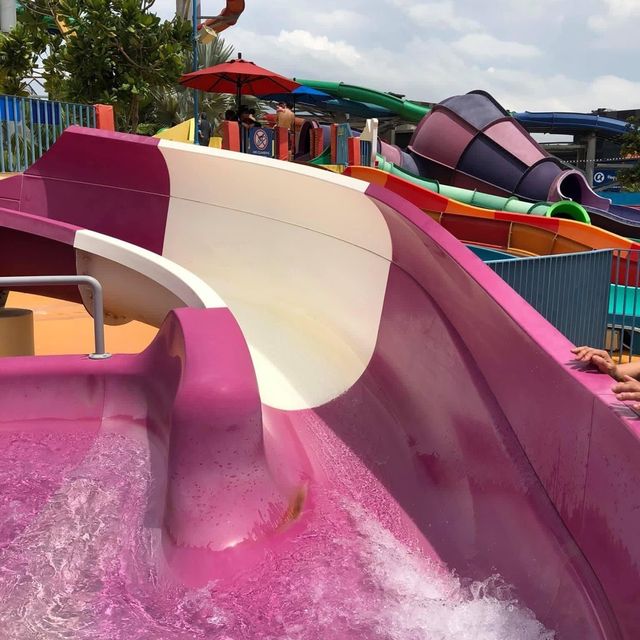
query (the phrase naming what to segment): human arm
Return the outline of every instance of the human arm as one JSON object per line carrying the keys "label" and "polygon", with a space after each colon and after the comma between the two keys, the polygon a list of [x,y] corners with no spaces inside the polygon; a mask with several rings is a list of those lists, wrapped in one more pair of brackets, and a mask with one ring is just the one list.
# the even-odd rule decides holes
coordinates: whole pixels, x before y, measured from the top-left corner
{"label": "human arm", "polygon": [[616,364],[607,351],[587,346],[581,346],[571,350],[577,361],[591,364],[603,373],[607,374],[620,382],[626,377],[634,378],[636,379],[640,378],[640,362],[632,362],[621,364]]}
{"label": "human arm", "polygon": [[631,362],[617,365],[606,351],[586,346],[582,346],[571,350],[576,356],[576,360],[594,365],[602,372],[608,374],[617,381],[611,388],[617,400],[632,402],[631,408],[636,412],[640,412],[640,367],[640,362]]}

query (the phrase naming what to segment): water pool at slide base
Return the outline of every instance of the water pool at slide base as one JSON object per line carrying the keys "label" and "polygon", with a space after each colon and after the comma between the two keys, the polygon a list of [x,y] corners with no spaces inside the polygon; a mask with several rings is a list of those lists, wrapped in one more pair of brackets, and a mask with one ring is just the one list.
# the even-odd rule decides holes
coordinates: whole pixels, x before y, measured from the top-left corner
{"label": "water pool at slide base", "polygon": [[[313,512],[288,526],[286,551],[280,552],[277,545],[252,567],[238,573],[231,582],[213,581],[196,588],[179,587],[163,570],[162,539],[154,503],[158,480],[152,472],[151,451],[159,445],[133,422],[97,436],[74,424],[20,431],[3,430],[0,436],[0,627],[4,638],[31,640],[39,638],[191,640],[197,638],[228,640],[281,639],[302,640],[358,638],[405,640],[430,639],[463,640],[540,640],[553,638],[496,574],[481,581],[464,580],[425,560],[419,549],[402,544],[389,529],[359,506],[359,497],[346,477],[342,492],[327,496],[309,487],[314,503]],[[346,449],[332,433],[317,433],[328,449]],[[382,494],[379,498],[391,520],[400,517],[394,502]],[[353,457],[350,472],[366,481],[367,470]]]}

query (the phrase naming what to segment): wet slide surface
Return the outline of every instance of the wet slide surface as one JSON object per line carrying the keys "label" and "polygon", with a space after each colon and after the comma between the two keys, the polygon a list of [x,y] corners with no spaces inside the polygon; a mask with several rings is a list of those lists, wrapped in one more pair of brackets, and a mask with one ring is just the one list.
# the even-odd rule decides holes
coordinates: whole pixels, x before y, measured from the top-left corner
{"label": "wet slide surface", "polygon": [[[5,525],[0,542],[3,558],[1,620],[14,638],[47,637],[110,638],[444,638],[631,638],[638,627],[638,479],[640,463],[636,424],[622,407],[613,408],[608,379],[565,366],[569,344],[462,245],[410,203],[379,187],[312,169],[210,149],[76,129],[67,130],[53,149],[14,184],[0,213],[3,267],[17,269],[16,241],[39,248],[32,270],[66,267],[105,279],[109,318],[151,320],[162,328],[144,354],[114,357],[99,364],[76,356],[7,359],[0,373],[3,412]],[[121,284],[136,283],[130,296]]]}

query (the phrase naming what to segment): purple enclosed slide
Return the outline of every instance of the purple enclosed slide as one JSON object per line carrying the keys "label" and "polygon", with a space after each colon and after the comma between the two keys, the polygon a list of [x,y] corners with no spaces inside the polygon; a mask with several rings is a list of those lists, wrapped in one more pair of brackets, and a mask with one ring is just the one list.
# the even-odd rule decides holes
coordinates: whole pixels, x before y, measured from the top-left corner
{"label": "purple enclosed slide", "polygon": [[[570,200],[580,203],[589,211],[593,224],[617,234],[629,237],[637,237],[640,231],[640,213],[632,208],[613,204],[593,191],[580,171],[567,168],[533,139],[520,123],[490,95],[483,91],[473,91],[468,94],[450,97],[435,106],[431,112],[421,120],[408,147],[420,175],[451,185],[507,197],[514,195],[535,202]],[[397,164],[397,160],[390,156],[390,160]],[[405,168],[411,171],[405,160]]]}
{"label": "purple enclosed slide", "polygon": [[[138,318],[161,325],[157,340],[143,354],[95,361],[76,356],[3,359],[0,374],[2,501],[0,505],[0,627],[7,638],[297,639],[635,639],[640,628],[640,448],[636,418],[610,394],[608,378],[569,366],[569,343],[469,251],[412,205],[379,187],[312,168],[175,143],[72,128],[23,175],[0,182],[0,260],[3,275],[90,273],[104,283],[108,323]],[[48,292],[73,298],[74,290]]]}

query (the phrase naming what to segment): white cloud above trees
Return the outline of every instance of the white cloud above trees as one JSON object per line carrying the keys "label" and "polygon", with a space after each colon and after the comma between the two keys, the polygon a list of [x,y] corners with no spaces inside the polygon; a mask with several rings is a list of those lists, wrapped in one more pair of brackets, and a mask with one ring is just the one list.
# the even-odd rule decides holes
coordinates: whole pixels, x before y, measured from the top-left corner
{"label": "white cloud above trees", "polygon": [[[236,27],[226,30],[222,36],[248,59],[290,76],[345,82],[404,94],[411,98],[432,101],[479,88],[489,91],[508,109],[589,111],[598,107],[621,108],[640,107],[640,77],[637,72],[637,34],[637,19],[640,15],[640,0],[584,0],[580,3],[568,3],[561,0],[538,0],[534,3],[506,0],[482,3],[471,0],[421,2],[414,0],[301,0],[250,0]],[[156,11],[168,18],[175,8],[174,0],[157,0]],[[224,0],[202,0],[204,14],[217,13],[224,5]]]}

